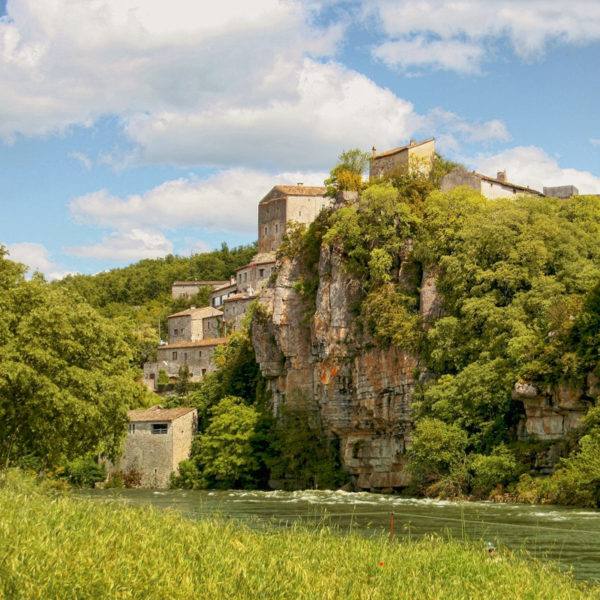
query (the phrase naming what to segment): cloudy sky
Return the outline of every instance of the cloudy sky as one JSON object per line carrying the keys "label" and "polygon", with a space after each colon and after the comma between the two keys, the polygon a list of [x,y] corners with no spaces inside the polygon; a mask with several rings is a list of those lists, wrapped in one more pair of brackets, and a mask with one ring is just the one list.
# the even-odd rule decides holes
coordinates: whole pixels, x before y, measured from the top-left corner
{"label": "cloudy sky", "polygon": [[533,187],[573,184],[582,192],[600,193],[600,76],[600,2],[588,0],[360,0],[344,2],[333,0],[169,0],[0,0],[0,165],[0,240],[14,258],[54,279],[68,272],[93,273],[148,257],[199,252],[219,247],[222,241],[235,245],[256,239],[256,204],[276,183],[320,184],[343,149],[384,150],[435,135],[437,148],[444,156],[491,175],[506,168],[510,181]]}

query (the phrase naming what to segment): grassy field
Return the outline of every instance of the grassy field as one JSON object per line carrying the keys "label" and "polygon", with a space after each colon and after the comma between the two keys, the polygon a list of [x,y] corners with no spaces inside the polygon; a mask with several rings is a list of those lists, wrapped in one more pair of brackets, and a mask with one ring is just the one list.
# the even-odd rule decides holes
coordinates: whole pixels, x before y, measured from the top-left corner
{"label": "grassy field", "polygon": [[200,599],[308,599],[403,599],[418,600],[441,599],[514,600],[600,598],[600,588],[578,584],[549,566],[506,553],[491,558],[483,546],[443,541],[436,538],[391,544],[385,539],[366,539],[358,535],[340,536],[326,529],[315,531],[303,529],[256,531],[236,523],[216,520],[192,521],[174,512],[127,506],[121,503],[92,501],[42,489],[14,471],[0,478],[0,598],[15,599],[73,600],[94,598],[159,600]]}

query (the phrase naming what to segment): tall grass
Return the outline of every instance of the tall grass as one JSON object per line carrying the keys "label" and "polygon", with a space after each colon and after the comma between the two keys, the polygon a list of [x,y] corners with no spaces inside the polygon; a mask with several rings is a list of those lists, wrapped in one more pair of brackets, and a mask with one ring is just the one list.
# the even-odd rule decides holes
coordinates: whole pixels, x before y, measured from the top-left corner
{"label": "tall grass", "polygon": [[385,539],[368,539],[355,535],[339,536],[325,528],[317,531],[301,528],[255,531],[237,523],[213,519],[194,521],[173,512],[131,506],[117,502],[101,502],[45,491],[13,472],[6,475],[0,487],[0,598],[57,600],[90,598],[178,600],[183,599],[287,599],[371,599],[452,600],[459,599],[514,600],[600,598],[599,588],[576,583],[547,565],[503,553],[492,558],[483,547],[433,538],[391,544]]}

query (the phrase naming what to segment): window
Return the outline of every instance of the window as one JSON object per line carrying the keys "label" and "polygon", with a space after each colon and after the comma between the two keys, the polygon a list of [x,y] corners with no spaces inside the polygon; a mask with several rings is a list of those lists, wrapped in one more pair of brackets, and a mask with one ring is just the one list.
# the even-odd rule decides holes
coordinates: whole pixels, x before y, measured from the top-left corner
{"label": "window", "polygon": [[202,375],[203,377],[206,373],[206,369],[202,369]]}
{"label": "window", "polygon": [[134,434],[135,432],[135,423],[129,423],[129,434]]}
{"label": "window", "polygon": [[268,233],[268,227],[266,226],[264,226],[264,235],[267,235]]}
{"label": "window", "polygon": [[172,360],[177,360],[177,353],[178,352],[174,351],[172,353]]}
{"label": "window", "polygon": [[244,282],[248,281],[247,280],[247,273],[244,273]]}
{"label": "window", "polygon": [[188,352],[184,353],[184,362],[187,362],[187,353]]}
{"label": "window", "polygon": [[198,353],[198,357],[201,358],[202,356],[202,351],[199,351]]}
{"label": "window", "polygon": [[152,434],[167,434],[168,426],[168,424],[164,423],[154,423],[152,424],[152,428],[151,430]]}
{"label": "window", "polygon": [[298,215],[300,217],[302,216],[302,212],[300,209]]}
{"label": "window", "polygon": [[259,269],[259,277],[262,278],[264,277],[265,271],[264,269]]}
{"label": "window", "polygon": [[275,233],[278,233],[278,224],[275,224]]}
{"label": "window", "polygon": [[176,327],[173,331],[173,335],[178,335],[178,330]]}
{"label": "window", "polygon": [[149,377],[151,380],[155,379],[155,373],[150,373]]}

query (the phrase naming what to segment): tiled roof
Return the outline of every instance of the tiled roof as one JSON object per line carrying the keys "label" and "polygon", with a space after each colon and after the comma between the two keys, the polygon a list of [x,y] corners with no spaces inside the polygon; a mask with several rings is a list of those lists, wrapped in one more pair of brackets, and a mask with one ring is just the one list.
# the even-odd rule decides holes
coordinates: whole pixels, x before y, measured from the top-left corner
{"label": "tiled roof", "polygon": [[245,299],[249,300],[254,299],[258,296],[258,292],[255,292],[251,294],[243,293],[239,293],[228,297],[223,300],[224,304],[226,302],[230,302],[232,301]]}
{"label": "tiled roof", "polygon": [[196,318],[203,318],[223,315],[221,311],[215,308],[211,307],[202,307],[200,308],[192,308],[169,315],[168,314],[168,318],[179,317],[183,316],[192,315]]}
{"label": "tiled roof", "polygon": [[429,138],[429,139],[419,142],[413,144],[409,144],[404,146],[393,149],[380,153],[374,154],[370,159],[376,159],[382,157],[390,156],[397,153],[404,151],[411,148],[415,148],[427,143],[434,141],[435,138]]}
{"label": "tiled roof", "polygon": [[174,286],[177,285],[181,286],[183,285],[190,286],[194,285],[211,286],[220,286],[224,284],[229,284],[229,281],[222,280],[214,281],[199,280],[197,281],[174,281],[172,285]]}
{"label": "tiled roof", "polygon": [[223,344],[227,342],[229,338],[214,338],[210,339],[206,339],[194,341],[188,341],[178,342],[170,344],[166,344],[158,348],[158,350],[166,350],[182,348],[190,348],[211,346]]}
{"label": "tiled roof", "polygon": [[159,405],[157,405],[148,409],[138,410],[131,410],[126,413],[130,422],[150,422],[154,421],[169,422],[173,421],[197,409],[190,407],[181,407],[166,409]]}
{"label": "tiled roof", "polygon": [[287,196],[304,196],[308,197],[323,196],[327,193],[327,188],[322,186],[286,185],[278,185],[273,187],[265,197],[258,203],[261,204]]}
{"label": "tiled roof", "polygon": [[502,185],[506,187],[510,187],[518,190],[522,190],[525,192],[541,196],[545,195],[543,193],[531,188],[517,184],[512,183],[501,179],[495,178],[478,173],[479,172],[472,171],[471,174],[485,181]]}
{"label": "tiled roof", "polygon": [[231,282],[227,281],[224,285],[219,286],[214,289],[212,293],[214,293],[225,289],[230,287],[235,288],[238,284],[234,281],[235,282]]}
{"label": "tiled roof", "polygon": [[238,272],[256,265],[268,264],[276,262],[276,252],[265,252],[263,253],[259,253],[255,255],[248,264],[235,270]]}

